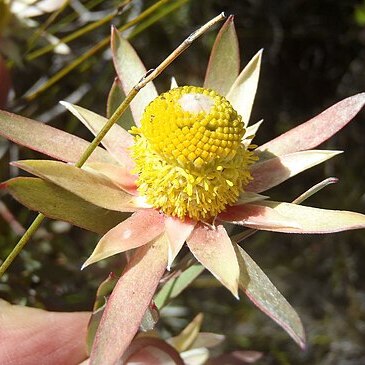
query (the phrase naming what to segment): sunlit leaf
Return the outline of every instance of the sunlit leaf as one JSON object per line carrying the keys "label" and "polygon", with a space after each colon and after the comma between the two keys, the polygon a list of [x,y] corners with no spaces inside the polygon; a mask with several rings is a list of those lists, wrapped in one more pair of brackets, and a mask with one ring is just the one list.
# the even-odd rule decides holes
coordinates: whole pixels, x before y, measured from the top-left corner
{"label": "sunlit leaf", "polygon": [[316,147],[336,133],[352,120],[365,104],[365,93],[361,93],[347,98],[330,107],[320,114],[306,122],[292,129],[258,148],[257,151],[263,152],[270,155],[281,155],[304,150],[311,149]]}
{"label": "sunlit leaf", "polygon": [[[75,136],[52,127],[46,124],[3,111],[0,111],[0,135],[18,144],[47,155],[54,158],[62,161],[76,163],[88,146],[89,142]],[[93,161],[111,163],[117,163],[104,149],[97,147],[90,157],[89,161]]]}
{"label": "sunlit leaf", "polygon": [[117,225],[104,235],[100,240],[91,255],[83,265],[84,268],[91,264],[111,256],[143,245],[151,241],[163,232],[164,226],[163,215],[159,214],[156,210],[150,209],[146,209],[137,212],[127,219]]}
{"label": "sunlit leaf", "polygon": [[250,119],[251,112],[258,84],[261,62],[262,50],[260,50],[251,60],[243,70],[235,81],[228,93],[227,98],[231,103],[234,108],[242,118],[245,125],[247,125]]}
{"label": "sunlit leaf", "polygon": [[239,288],[244,291],[248,297],[257,307],[271,318],[283,328],[294,340],[302,349],[305,345],[305,336],[303,327],[299,317],[296,312],[271,282],[260,268],[240,246],[234,244],[237,255],[240,268]]}
{"label": "sunlit leaf", "polygon": [[269,207],[262,206],[261,202],[257,202],[256,204],[247,204],[230,206],[226,208],[226,210],[220,213],[217,218],[220,220],[229,222],[235,224],[257,229],[273,231],[280,231],[291,228],[299,228],[300,224],[292,217],[281,214],[280,212]]}
{"label": "sunlit leaf", "polygon": [[270,230],[279,232],[292,233],[328,233],[365,228],[365,215],[359,213],[347,211],[322,209],[298,205],[297,204],[280,202],[265,201],[257,203],[264,208],[271,209],[286,217],[287,217],[297,222],[297,227],[277,228],[274,227]]}
{"label": "sunlit leaf", "polygon": [[238,40],[234,25],[234,17],[230,15],[220,30],[217,36],[211,52],[204,83],[204,88],[210,88],[222,95],[226,95],[230,89],[233,83],[238,76],[240,62]]}
{"label": "sunlit leaf", "polygon": [[165,218],[165,231],[169,242],[168,259],[168,270],[169,270],[175,258],[180,251],[187,238],[189,237],[195,226],[196,222],[186,219],[183,222],[181,219],[171,216]]}
{"label": "sunlit leaf", "polygon": [[74,225],[100,234],[104,234],[116,225],[128,217],[127,213],[113,211],[101,208],[84,200],[64,189],[54,184],[37,178],[24,177],[20,177],[6,181],[1,187],[6,188],[14,198],[27,207],[32,210],[40,212],[46,216],[51,218],[68,222]]}
{"label": "sunlit leaf", "polygon": [[[150,303],[157,286],[166,268],[167,262],[167,241],[166,236],[162,235],[151,243],[138,248],[125,268],[113,292],[108,301],[96,335],[90,360],[91,364],[112,364],[116,363],[128,347],[138,329],[145,311]],[[138,287],[136,287],[136,278],[138,278]]]}
{"label": "sunlit leaf", "polygon": [[308,151],[302,151],[289,154],[255,163],[251,168],[251,173],[253,180],[247,185],[246,190],[259,193],[269,189],[300,173],[337,155],[343,151],[317,150],[310,150]]}
{"label": "sunlit leaf", "polygon": [[[125,94],[128,94],[131,90],[141,79],[146,74],[146,70],[141,60],[129,42],[121,36],[119,32],[114,27],[112,29],[111,45],[114,65],[118,76],[120,80]],[[130,105],[133,117],[136,125],[139,125],[143,112],[148,103],[157,97],[158,94],[152,82],[150,82],[139,92]]]}
{"label": "sunlit leaf", "polygon": [[[133,144],[133,138],[130,134],[117,124],[114,124],[109,131],[103,138],[102,143],[112,156],[124,166],[131,169],[135,166],[130,156],[130,148]],[[67,102],[63,101],[61,103],[91,131],[95,135],[97,135],[107,122],[107,119],[91,111],[76,105],[71,104]]]}
{"label": "sunlit leaf", "polygon": [[202,225],[198,225],[188,239],[187,244],[190,250],[197,260],[203,265],[225,286],[231,291],[233,295],[237,297],[239,270],[236,256],[230,239],[226,231],[223,226],[212,227],[212,228]]}
{"label": "sunlit leaf", "polygon": [[89,202],[103,208],[112,210],[132,212],[138,208],[137,203],[133,196],[126,192],[120,189],[108,179],[98,174],[92,174],[91,172],[82,170],[71,165],[56,161],[42,160],[27,160],[12,163],[16,166],[28,172],[53,183]]}
{"label": "sunlit leaf", "polygon": [[199,313],[177,336],[168,339],[168,343],[172,345],[178,352],[182,352],[187,350],[191,347],[198,336],[203,319],[203,314]]}

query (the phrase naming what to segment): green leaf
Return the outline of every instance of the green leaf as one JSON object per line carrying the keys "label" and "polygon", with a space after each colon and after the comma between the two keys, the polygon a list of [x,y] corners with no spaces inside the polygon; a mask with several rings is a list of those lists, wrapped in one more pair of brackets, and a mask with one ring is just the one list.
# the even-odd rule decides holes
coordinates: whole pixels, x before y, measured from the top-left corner
{"label": "green leaf", "polygon": [[205,269],[201,264],[195,263],[180,273],[179,276],[172,278],[165,283],[157,294],[154,300],[157,307],[160,309],[173,299],[175,298],[191,284]]}
{"label": "green leaf", "polygon": [[245,189],[248,191],[259,193],[278,185],[301,172],[306,170],[331,158],[343,152],[342,151],[320,150],[311,150],[307,151],[302,151],[289,154],[255,163],[251,168],[251,173],[253,180],[249,183]]}
{"label": "green leaf", "polygon": [[[124,100],[125,98],[125,94],[122,88],[122,85],[117,77],[114,81],[110,91],[108,95],[107,104],[107,118],[110,118]],[[127,131],[130,130],[134,123],[130,108],[129,106],[127,109],[121,116],[117,121],[117,124]]]}
{"label": "green leaf", "polygon": [[244,291],[248,297],[257,307],[271,318],[287,332],[300,347],[304,348],[305,344],[305,336],[303,327],[300,319],[295,311],[260,268],[240,246],[234,244],[240,268],[239,288]]}
{"label": "green leaf", "polygon": [[[39,122],[13,114],[4,111],[0,111],[0,135],[16,143],[62,161],[76,163],[88,146],[89,142],[43,123]],[[104,149],[97,147],[88,161],[112,163],[117,163]]]}
{"label": "green leaf", "polygon": [[[96,335],[93,348],[90,359],[90,364],[115,364],[126,350],[130,344],[138,329],[144,314],[150,303],[157,286],[167,266],[167,241],[166,236],[162,235],[151,243],[138,248],[125,268],[112,294],[108,300],[105,310]],[[138,286],[136,286],[136,278],[138,278]],[[128,303],[133,303],[133,305],[128,305]]]}
{"label": "green leaf", "polygon": [[234,108],[242,118],[245,125],[249,123],[251,112],[255,97],[259,78],[261,62],[262,50],[260,50],[251,60],[243,70],[235,81],[228,93],[226,97],[231,103]]}
{"label": "green leaf", "polygon": [[220,30],[217,36],[211,52],[204,83],[204,87],[213,89],[222,95],[226,95],[237,77],[239,73],[239,66],[240,62],[238,40],[234,25],[234,17],[230,15]]}
{"label": "green leaf", "polygon": [[109,179],[99,174],[94,174],[90,172],[58,161],[40,160],[26,160],[14,162],[12,164],[30,173],[55,184],[89,202],[102,208],[118,211],[131,212],[137,210],[138,206],[136,198],[128,193],[122,190]]}
{"label": "green leaf", "polygon": [[27,207],[32,210],[40,212],[50,218],[65,221],[77,226],[100,234],[104,234],[116,225],[128,217],[128,214],[104,209],[90,203],[54,184],[37,178],[24,177],[20,177],[9,180],[1,185],[2,188],[6,188],[14,198]]}
{"label": "green leaf", "polygon": [[257,152],[263,152],[270,156],[274,155],[278,156],[290,153],[314,148],[328,139],[340,130],[354,118],[358,112],[362,109],[365,103],[365,93],[361,93],[345,99],[344,99],[308,121],[298,126],[257,148]]}
{"label": "green leaf", "polygon": [[[113,157],[124,166],[130,169],[134,168],[134,163],[130,156],[130,147],[134,144],[132,136],[119,125],[114,124],[101,142]],[[88,128],[94,135],[98,134],[107,122],[107,119],[91,111],[76,105],[71,104],[67,102],[61,101],[60,103],[64,106]]]}
{"label": "green leaf", "polygon": [[[136,84],[144,77],[147,72],[142,62],[129,42],[121,36],[117,29],[112,28],[111,46],[112,50],[114,65],[125,94],[127,95]],[[158,94],[153,83],[150,82],[139,92],[130,105],[135,124],[139,126],[140,121],[145,108],[149,102],[156,98]]]}

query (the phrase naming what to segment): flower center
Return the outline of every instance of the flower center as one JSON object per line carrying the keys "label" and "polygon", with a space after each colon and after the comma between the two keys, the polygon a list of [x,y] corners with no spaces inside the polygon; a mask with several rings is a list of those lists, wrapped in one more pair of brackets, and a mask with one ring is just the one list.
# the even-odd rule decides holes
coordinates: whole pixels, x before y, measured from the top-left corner
{"label": "flower center", "polygon": [[202,220],[213,217],[223,210],[226,205],[237,201],[239,194],[251,178],[248,167],[257,158],[240,143],[245,131],[241,118],[226,99],[212,90],[190,86],[185,86],[173,89],[159,96],[147,106],[143,115],[140,128],[132,127],[132,133],[136,135],[133,153],[136,163],[136,171],[139,175],[137,182],[139,192],[145,196],[148,202],[166,214],[183,218],[187,216],[193,219]]}

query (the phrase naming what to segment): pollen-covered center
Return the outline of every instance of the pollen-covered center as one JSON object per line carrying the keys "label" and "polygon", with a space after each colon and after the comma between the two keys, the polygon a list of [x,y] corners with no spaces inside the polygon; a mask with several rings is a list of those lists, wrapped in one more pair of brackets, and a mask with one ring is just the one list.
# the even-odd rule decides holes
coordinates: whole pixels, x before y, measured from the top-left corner
{"label": "pollen-covered center", "polygon": [[136,163],[136,172],[140,175],[137,182],[140,193],[145,196],[148,202],[165,213],[182,218],[188,216],[198,221],[213,217],[223,210],[227,204],[233,204],[238,198],[240,192],[251,178],[247,168],[256,158],[241,143],[245,130],[241,118],[226,99],[212,90],[190,86],[185,86],[173,89],[159,96],[146,107],[139,128],[132,128],[132,133],[136,135],[133,153]]}

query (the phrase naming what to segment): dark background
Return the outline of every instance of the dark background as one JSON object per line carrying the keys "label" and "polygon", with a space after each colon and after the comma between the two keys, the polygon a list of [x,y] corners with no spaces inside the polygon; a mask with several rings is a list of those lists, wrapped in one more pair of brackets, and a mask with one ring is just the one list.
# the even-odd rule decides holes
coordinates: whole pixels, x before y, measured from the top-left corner
{"label": "dark background", "polygon": [[[264,48],[260,81],[251,121],[265,120],[254,142],[261,144],[317,114],[341,99],[364,90],[365,74],[365,3],[358,1],[304,1],[300,0],[282,1],[225,1],[191,0],[134,38],[132,42],[148,68],[156,66],[193,30],[222,11],[234,15],[241,51],[241,68],[259,49]],[[172,305],[184,312],[183,316],[167,322],[169,330],[174,334],[200,311],[205,313],[204,330],[222,333],[227,336],[226,349],[245,349],[261,351],[265,354],[259,364],[331,364],[352,365],[365,364],[365,232],[358,231],[324,235],[290,235],[260,232],[243,243],[244,247],[298,312],[303,321],[308,338],[308,348],[301,352],[286,333],[260,312],[244,297],[238,302],[209,275],[204,275]],[[0,296],[12,302],[65,311],[91,309],[96,288],[110,270],[118,270],[118,258],[112,258],[80,273],[80,267],[97,242],[95,235],[57,222],[47,221],[0,282]],[[67,114],[59,114],[49,120],[45,116],[53,106],[83,85],[87,89],[76,103],[104,114],[107,93],[115,76],[108,52],[89,58],[82,66],[30,103],[24,103],[21,96],[42,75],[50,75],[109,33],[109,24],[70,44],[73,54],[62,58],[50,54],[12,69],[15,97],[8,108],[35,119],[42,119],[64,130],[89,138],[82,126]],[[339,183],[328,187],[307,201],[308,205],[325,208],[350,210],[365,213],[364,181],[365,177],[364,111],[344,130],[320,147],[344,150],[343,154],[292,179],[270,192],[271,199],[290,201],[316,183],[329,176],[340,177]],[[192,45],[156,82],[159,91],[167,90],[172,74],[179,84],[202,84],[210,50],[216,34],[215,29]],[[8,162],[18,153],[22,159],[37,156],[22,148],[10,147],[0,160],[0,177],[2,181],[15,173],[8,168]],[[0,198],[20,223],[27,227],[35,216],[6,195]],[[18,239],[0,216],[0,255],[4,258]],[[94,10],[108,9],[116,5],[112,2],[105,1]],[[139,2],[144,9],[155,1]],[[112,23],[124,22],[122,16]],[[65,27],[64,34],[73,29]]]}

